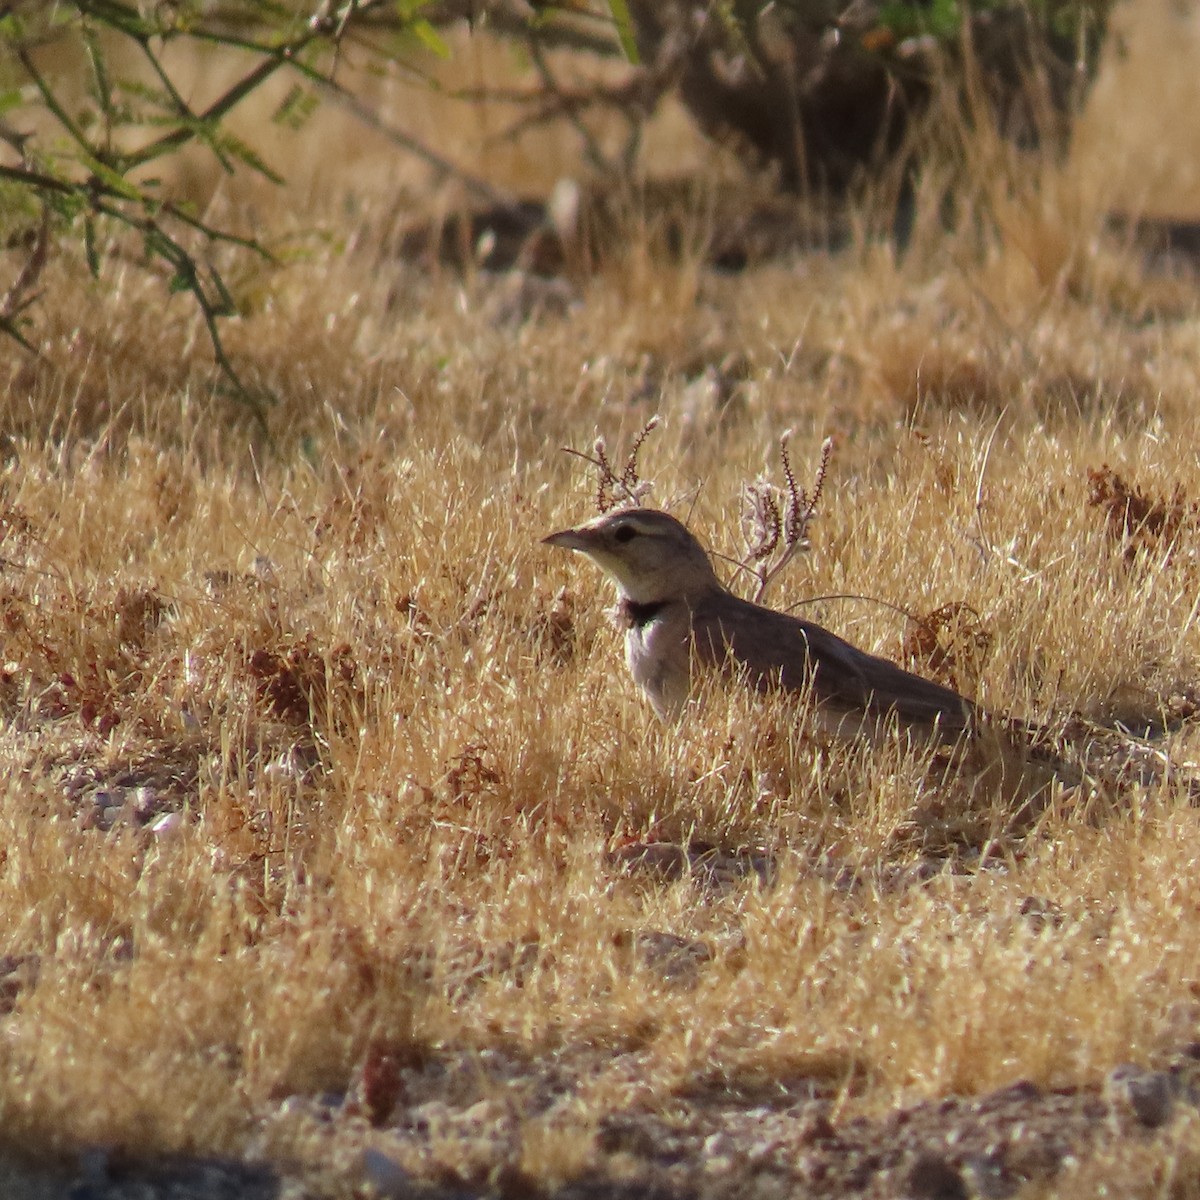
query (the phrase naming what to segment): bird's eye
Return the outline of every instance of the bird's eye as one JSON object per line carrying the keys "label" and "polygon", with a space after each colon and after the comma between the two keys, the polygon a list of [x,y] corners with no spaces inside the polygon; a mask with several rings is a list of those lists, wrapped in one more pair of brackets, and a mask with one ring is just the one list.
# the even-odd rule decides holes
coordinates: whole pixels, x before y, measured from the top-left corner
{"label": "bird's eye", "polygon": [[627,543],[633,539],[637,534],[637,530],[631,525],[626,524],[621,526],[614,532],[614,540],[619,543]]}

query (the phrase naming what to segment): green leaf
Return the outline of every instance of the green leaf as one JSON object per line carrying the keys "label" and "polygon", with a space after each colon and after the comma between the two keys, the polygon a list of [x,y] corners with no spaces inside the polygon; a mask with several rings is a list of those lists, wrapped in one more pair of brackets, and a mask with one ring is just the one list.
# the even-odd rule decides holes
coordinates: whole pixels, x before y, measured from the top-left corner
{"label": "green leaf", "polygon": [[81,152],[79,156],[81,161],[108,190],[125,199],[139,201],[143,199],[141,191],[118,172],[94,156]]}
{"label": "green leaf", "polygon": [[622,50],[627,60],[632,64],[637,65],[640,60],[636,40],[635,32],[627,0],[607,0]]}
{"label": "green leaf", "polygon": [[46,190],[41,193],[51,210],[69,224],[73,223],[77,217],[87,209],[87,202],[81,189],[70,193]]}
{"label": "green leaf", "polygon": [[427,20],[423,18],[414,18],[408,26],[408,31],[423,45],[444,61],[450,57],[449,47],[433,25]]}
{"label": "green leaf", "polygon": [[230,155],[276,184],[281,185],[286,181],[266,163],[251,146],[226,131],[218,131],[213,138],[214,149]]}
{"label": "green leaf", "polygon": [[[0,92],[0,115],[1,115],[23,104],[22,92],[18,89],[12,89],[6,91]],[[2,31],[0,37],[3,37]]]}
{"label": "green leaf", "polygon": [[957,0],[934,0],[929,9],[929,30],[938,37],[947,38],[957,35],[961,25],[961,14]]}
{"label": "green leaf", "polygon": [[105,25],[139,41],[149,38],[160,32],[158,24],[144,20],[135,7],[112,0],[74,0],[75,5],[84,16],[92,16]]}
{"label": "green leaf", "polygon": [[311,90],[295,84],[289,90],[271,117],[272,122],[294,130],[302,129],[319,105],[319,97]]}
{"label": "green leaf", "polygon": [[[962,10],[957,0],[925,0],[919,3],[910,3],[899,0],[881,5],[878,11],[878,23],[890,30],[898,40],[921,34],[932,34],[943,42],[955,39],[961,30]],[[976,0],[974,7],[978,9],[984,6]]]}
{"label": "green leaf", "polygon": [[114,106],[113,99],[113,90],[103,49],[98,38],[88,22],[84,22],[80,30],[86,54],[92,70],[93,84],[91,91],[111,125]]}
{"label": "green leaf", "polygon": [[116,82],[116,89],[126,96],[135,99],[143,100],[152,106],[174,117],[178,115],[178,110],[165,90],[133,79],[121,79]]}

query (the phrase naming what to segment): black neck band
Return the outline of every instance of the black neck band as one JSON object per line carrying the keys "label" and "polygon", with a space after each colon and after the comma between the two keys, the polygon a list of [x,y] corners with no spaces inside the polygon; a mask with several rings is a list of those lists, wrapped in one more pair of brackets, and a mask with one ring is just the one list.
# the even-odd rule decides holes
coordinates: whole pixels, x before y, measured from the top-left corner
{"label": "black neck band", "polygon": [[628,627],[642,629],[657,617],[666,606],[667,601],[659,601],[640,603],[625,598],[621,605],[621,614]]}

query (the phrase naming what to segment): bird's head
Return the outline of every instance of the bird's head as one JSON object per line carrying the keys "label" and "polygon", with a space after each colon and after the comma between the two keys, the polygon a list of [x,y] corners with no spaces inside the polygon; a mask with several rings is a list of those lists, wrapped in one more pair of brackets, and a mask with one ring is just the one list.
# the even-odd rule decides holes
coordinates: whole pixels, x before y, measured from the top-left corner
{"label": "bird's head", "polygon": [[625,509],[608,512],[580,526],[554,533],[542,540],[546,544],[579,551],[589,556],[614,579],[622,596],[636,603],[651,603],[664,600],[685,599],[720,586],[707,554],[699,542],[680,521],[664,512],[651,509]]}

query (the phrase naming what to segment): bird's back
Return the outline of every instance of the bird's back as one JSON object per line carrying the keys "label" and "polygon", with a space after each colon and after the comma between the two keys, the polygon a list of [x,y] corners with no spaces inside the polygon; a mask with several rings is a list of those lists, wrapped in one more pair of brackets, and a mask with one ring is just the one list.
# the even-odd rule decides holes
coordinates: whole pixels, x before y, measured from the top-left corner
{"label": "bird's back", "polygon": [[758,690],[802,691],[811,685],[814,702],[834,713],[865,713],[879,721],[892,712],[903,724],[936,730],[941,740],[953,741],[974,725],[976,707],[953,690],[908,672],[890,661],[858,649],[821,626],[740,599],[721,588],[695,601],[692,619],[695,650],[700,660],[727,670],[742,670]]}

